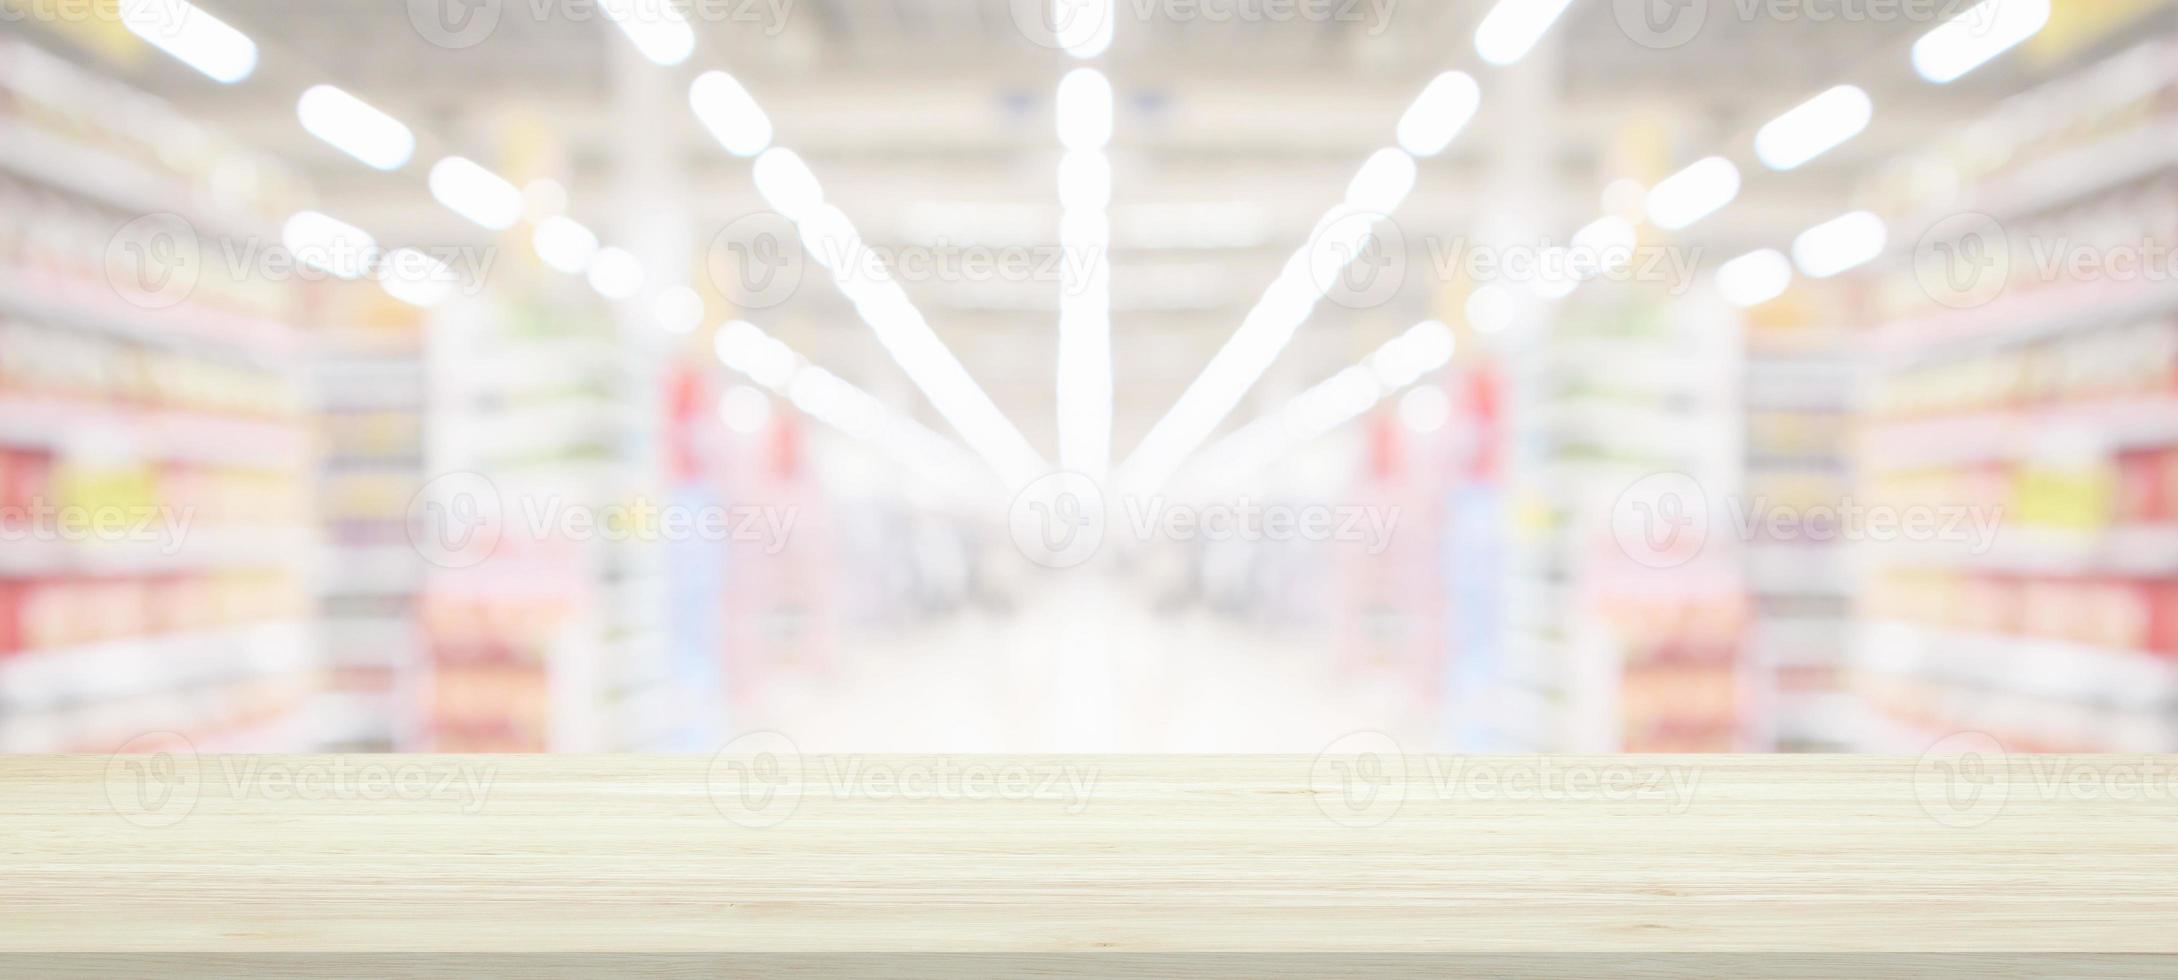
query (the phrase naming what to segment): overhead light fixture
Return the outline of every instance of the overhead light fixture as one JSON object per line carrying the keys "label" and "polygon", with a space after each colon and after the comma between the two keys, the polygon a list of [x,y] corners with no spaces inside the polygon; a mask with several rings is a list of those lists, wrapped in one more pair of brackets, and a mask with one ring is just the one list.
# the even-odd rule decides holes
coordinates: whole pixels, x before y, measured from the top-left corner
{"label": "overhead light fixture", "polygon": [[1113,131],[1114,94],[1110,83],[1102,73],[1092,68],[1077,68],[1063,77],[1057,89],[1055,109],[1059,139],[1067,149],[1082,151],[1102,150],[1109,142]]}
{"label": "overhead light fixture", "polygon": [[1985,0],[1927,33],[1912,46],[1912,61],[1917,74],[1935,84],[1948,84],[2033,37],[2047,25],[2052,13],[2050,0]]}
{"label": "overhead light fixture", "polygon": [[257,45],[245,34],[185,0],[162,0],[158,2],[123,2],[118,5],[122,23],[132,34],[221,84],[237,84],[254,74],[259,58]]}
{"label": "overhead light fixture", "polygon": [[344,279],[359,279],[366,275],[379,263],[379,248],[374,238],[360,228],[316,211],[304,211],[294,215],[284,224],[282,238],[287,249],[300,263]]}
{"label": "overhead light fixture", "polygon": [[491,171],[466,158],[455,156],[443,159],[434,166],[428,178],[429,191],[439,203],[455,213],[488,230],[504,232],[522,219],[527,209],[527,201],[521,190]]}
{"label": "overhead light fixture", "polygon": [[1794,170],[1850,140],[1865,130],[1872,118],[1873,105],[1866,92],[1854,85],[1840,85],[1823,92],[1765,124],[1756,134],[1755,147],[1758,158],[1775,172]]}
{"label": "overhead light fixture", "polygon": [[1576,266],[1572,270],[1576,279],[1582,280],[1620,271],[1632,262],[1634,251],[1638,245],[1638,229],[1627,219],[1613,215],[1600,218],[1575,232],[1569,243],[1575,248],[1586,252],[1594,264]]}
{"label": "overhead light fixture", "polygon": [[1397,124],[1397,141],[1406,152],[1416,157],[1432,157],[1443,151],[1476,114],[1480,103],[1480,90],[1475,80],[1465,72],[1447,71],[1435,77],[1410,106]]}
{"label": "overhead light fixture", "polygon": [[1782,253],[1772,249],[1763,249],[1740,256],[1721,265],[1716,271],[1716,286],[1719,294],[1726,302],[1742,308],[1756,306],[1781,296],[1790,287],[1793,277],[1793,263]]}
{"label": "overhead light fixture", "polygon": [[691,333],[703,324],[706,312],[704,300],[696,290],[687,286],[674,286],[661,291],[652,300],[651,309],[653,317],[662,328],[672,333],[681,334]]}
{"label": "overhead light fixture", "polygon": [[539,259],[549,267],[569,275],[581,275],[587,270],[599,251],[599,239],[589,228],[569,218],[555,215],[539,223],[532,234],[532,246]]}
{"label": "overhead light fixture", "polygon": [[371,167],[383,171],[397,170],[412,159],[416,144],[413,133],[394,117],[331,85],[317,85],[305,91],[298,101],[297,110],[300,124],[314,136]]}
{"label": "overhead light fixture", "polygon": [[1415,183],[1417,171],[1415,160],[1404,151],[1396,148],[1384,148],[1371,155],[1350,183],[1346,193],[1345,203],[1356,211],[1385,215],[1395,211],[1411,191]]}
{"label": "overhead light fixture", "polygon": [[1488,63],[1502,67],[1518,62],[1530,52],[1569,6],[1571,0],[1499,0],[1478,26],[1474,41],[1477,53]]}
{"label": "overhead light fixture", "polygon": [[1067,152],[1062,158],[1058,172],[1058,189],[1062,208],[1066,210],[1102,210],[1109,205],[1112,187],[1112,173],[1108,157],[1101,152],[1076,150]]}
{"label": "overhead light fixture", "polygon": [[639,260],[631,253],[617,247],[607,247],[598,251],[588,265],[587,279],[592,288],[607,299],[618,301],[632,298],[640,292],[645,282],[645,272]]}
{"label": "overhead light fixture", "polygon": [[688,23],[669,0],[598,0],[599,5],[644,57],[661,66],[674,67],[687,60],[696,48],[696,36]]}
{"label": "overhead light fixture", "polygon": [[388,252],[380,278],[381,286],[388,294],[405,303],[424,308],[435,307],[453,296],[457,285],[457,278],[447,264],[420,250],[405,248]]}
{"label": "overhead light fixture", "polygon": [[1872,261],[1881,255],[1887,243],[1887,229],[1881,218],[1871,212],[1859,211],[1839,217],[1809,229],[1796,238],[1793,247],[1793,258],[1802,273],[1814,279],[1830,278]]}
{"label": "overhead light fixture", "polygon": [[821,184],[803,160],[791,150],[776,146],[765,151],[755,159],[752,175],[759,193],[773,210],[798,223],[826,202]]}
{"label": "overhead light fixture", "polygon": [[749,435],[762,430],[771,418],[771,397],[761,390],[747,385],[734,385],[722,396],[719,408],[720,419],[728,429],[738,434]]}
{"label": "overhead light fixture", "polygon": [[690,105],[699,120],[728,152],[740,157],[753,157],[770,146],[773,136],[772,124],[760,106],[743,86],[726,72],[713,70],[700,75],[690,86]]}
{"label": "overhead light fixture", "polygon": [[1741,191],[1741,174],[1730,160],[1720,156],[1712,156],[1696,162],[1658,183],[1647,195],[1647,214],[1657,226],[1668,231],[1684,229],[1730,204]]}
{"label": "overhead light fixture", "polygon": [[1463,306],[1467,325],[1478,333],[1489,334],[1498,332],[1512,325],[1518,311],[1518,298],[1512,291],[1501,285],[1490,283],[1479,286],[1472,291]]}

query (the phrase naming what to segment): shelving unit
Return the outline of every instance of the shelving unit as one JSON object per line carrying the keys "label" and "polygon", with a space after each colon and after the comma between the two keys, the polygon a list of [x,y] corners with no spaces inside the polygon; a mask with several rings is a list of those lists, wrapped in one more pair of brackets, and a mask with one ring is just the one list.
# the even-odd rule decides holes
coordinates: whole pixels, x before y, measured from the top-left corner
{"label": "shelving unit", "polygon": [[1666,751],[1734,748],[1746,741],[1745,591],[1737,571],[1737,544],[1714,532],[1697,560],[1665,572],[1641,568],[1613,542],[1612,519],[1619,491],[1654,474],[1683,474],[1699,484],[1715,505],[1739,490],[1740,425],[1737,386],[1716,380],[1730,377],[1739,354],[1738,332],[1724,310],[1628,285],[1595,283],[1553,308],[1555,318],[1510,351],[1510,498],[1515,534],[1509,545],[1504,652],[1497,687],[1502,693],[1497,746],[1526,751]]}
{"label": "shelving unit", "polygon": [[[1928,731],[1984,730],[2016,748],[2163,752],[2178,748],[2178,285],[2151,275],[2123,276],[2113,257],[2178,235],[2178,50],[2155,41],[2027,93],[1898,167],[1870,191],[1877,199],[1898,191],[1912,169],[1951,168],[1964,182],[1957,207],[2000,219],[2010,256],[2001,282],[1969,281],[1973,295],[1917,274],[1912,261],[1892,262],[1876,294],[1875,361],[1855,454],[1871,501],[1999,518],[1989,541],[1942,533],[1863,547],[1867,581],[1851,651],[1872,732],[1863,749],[1907,749]],[[2090,266],[2048,262],[2052,254],[2091,256]],[[1916,209],[1919,222],[1897,226],[1918,231],[1939,217]]]}
{"label": "shelving unit", "polygon": [[[0,617],[0,751],[98,750],[160,728],[191,733],[201,749],[315,745],[311,707],[321,674],[316,625],[306,594],[317,544],[306,475],[314,454],[299,382],[299,289],[215,262],[231,237],[266,235],[269,213],[303,192],[281,167],[200,130],[157,99],[93,75],[14,37],[0,37],[0,213],[0,373]],[[197,239],[170,252],[128,250],[125,229],[143,215],[184,216]],[[137,289],[148,280],[188,286],[151,296]],[[82,520],[118,515],[95,528]]]}

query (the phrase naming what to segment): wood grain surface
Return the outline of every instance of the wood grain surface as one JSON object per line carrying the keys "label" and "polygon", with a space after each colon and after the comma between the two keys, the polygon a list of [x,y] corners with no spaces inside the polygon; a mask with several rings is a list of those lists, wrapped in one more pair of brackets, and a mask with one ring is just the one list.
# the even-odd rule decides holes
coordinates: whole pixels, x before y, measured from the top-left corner
{"label": "wood grain surface", "polygon": [[1879,975],[1902,973],[2171,975],[2178,960],[2117,954],[2178,954],[2178,757],[1466,757],[1401,755],[1363,741],[1312,757],[802,757],[783,742],[708,757],[214,756],[21,757],[0,764],[0,973],[112,975],[212,964],[312,974],[393,975],[462,955],[475,972],[822,973],[1248,975],[1481,972],[1527,975]]}

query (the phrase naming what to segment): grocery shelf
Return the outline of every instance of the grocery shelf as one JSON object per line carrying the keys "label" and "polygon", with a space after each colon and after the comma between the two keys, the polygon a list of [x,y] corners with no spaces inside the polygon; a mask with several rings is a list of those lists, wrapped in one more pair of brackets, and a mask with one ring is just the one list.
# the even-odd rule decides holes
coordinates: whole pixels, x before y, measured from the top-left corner
{"label": "grocery shelf", "polygon": [[1935,679],[1970,687],[1989,687],[2046,697],[2085,700],[2126,707],[2178,709],[2178,654],[2110,648],[2031,637],[1950,630],[1894,621],[1870,621],[1857,627],[1854,664],[1863,669]]}
{"label": "grocery shelf", "polygon": [[2119,527],[2102,532],[2068,531],[2040,528],[2000,528],[1988,548],[1978,555],[1968,541],[1918,542],[1899,541],[1871,543],[1869,558],[1889,566],[1952,569],[2055,576],[2100,575],[2163,577],[2178,575],[2178,526]]}
{"label": "grocery shelf", "polygon": [[0,578],[28,577],[142,575],[235,570],[306,570],[314,565],[315,532],[301,529],[231,528],[193,528],[180,543],[143,540],[121,541],[83,541],[45,540],[11,541],[0,552]]}
{"label": "grocery shelf", "polygon": [[1982,307],[1940,312],[1883,326],[1871,333],[1870,342],[1881,366],[1894,369],[1962,357],[1975,353],[2035,342],[2098,326],[2113,325],[2178,312],[2178,282],[2145,282],[2119,284],[2097,283],[2049,287],[2021,296],[2007,294]]}
{"label": "grocery shelf", "polygon": [[0,394],[0,446],[57,452],[96,451],[125,458],[283,471],[295,471],[307,461],[312,443],[307,433],[295,423],[219,416],[205,413],[145,409],[88,401]]}
{"label": "grocery shelf", "polygon": [[294,327],[273,321],[184,304],[162,309],[149,309],[131,304],[112,289],[101,285],[50,278],[33,279],[20,272],[0,270],[0,311],[43,324],[81,329],[125,342],[186,351],[219,360],[242,363],[274,371],[287,370],[300,346],[300,334]]}
{"label": "grocery shelf", "polygon": [[175,214],[187,220],[199,232],[276,242],[278,230],[270,221],[192,200],[191,189],[179,179],[169,178],[139,164],[32,126],[0,117],[0,170],[95,201],[132,215]]}
{"label": "grocery shelf", "polygon": [[1861,465],[1877,471],[1923,469],[1982,462],[2045,459],[2076,460],[2085,455],[2107,455],[2131,449],[2178,446],[2178,396],[2168,395],[2076,405],[2062,405],[1998,412],[1988,412],[1922,421],[1878,423],[1863,430]]}
{"label": "grocery shelf", "polygon": [[200,684],[243,677],[297,673],[316,666],[315,629],[306,622],[279,622],[157,636],[124,639],[83,646],[21,652],[0,658],[0,705],[25,709],[105,699],[118,699],[149,692],[187,688]]}

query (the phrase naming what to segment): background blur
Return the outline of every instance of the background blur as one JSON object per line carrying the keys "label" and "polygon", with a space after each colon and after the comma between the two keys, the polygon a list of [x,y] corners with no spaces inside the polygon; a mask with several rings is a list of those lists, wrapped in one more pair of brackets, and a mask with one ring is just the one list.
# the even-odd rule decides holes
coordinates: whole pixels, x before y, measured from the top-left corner
{"label": "background blur", "polygon": [[806,751],[1314,751],[1357,729],[1438,751],[1918,751],[1953,731],[1985,731],[2013,749],[2178,751],[2178,17],[2160,0],[1108,0],[0,0],[0,750],[91,751],[185,739],[199,750],[707,751],[746,731],[779,730]]}

